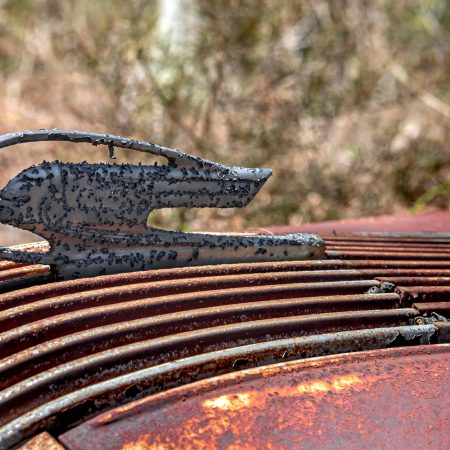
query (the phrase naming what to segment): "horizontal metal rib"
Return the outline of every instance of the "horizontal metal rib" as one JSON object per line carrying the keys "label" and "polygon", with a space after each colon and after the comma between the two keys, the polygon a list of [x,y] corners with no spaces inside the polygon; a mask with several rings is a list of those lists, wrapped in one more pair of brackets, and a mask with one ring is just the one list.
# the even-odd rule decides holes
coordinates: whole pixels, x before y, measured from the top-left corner
{"label": "horizontal metal rib", "polygon": [[376,277],[379,281],[383,281],[395,284],[397,286],[450,286],[450,277],[440,276],[407,276],[409,277],[401,276],[397,277],[383,276]]}
{"label": "horizontal metal rib", "polygon": [[316,314],[343,311],[360,311],[380,309],[394,309],[399,300],[398,294],[367,294],[358,296],[341,296],[267,301],[214,307],[162,315],[154,317],[154,301],[149,300],[89,309],[44,320],[3,333],[0,337],[2,344],[0,366],[0,390],[20,380],[61,363],[111,348],[136,342],[142,340],[164,336],[176,333],[235,323],[289,316]]}
{"label": "horizontal metal rib", "polygon": [[352,351],[357,343],[360,349],[374,349],[394,345],[397,339],[418,343],[427,343],[437,329],[431,325],[423,325],[344,332],[297,338],[277,340],[202,354],[128,373],[111,379],[82,388],[43,404],[27,412],[0,428],[0,446],[12,446],[33,433],[46,428],[66,429],[75,424],[82,418],[87,418],[94,412],[100,411],[111,405],[112,399],[118,404],[134,398],[139,394],[147,394],[222,373],[232,371],[237,360],[251,366],[298,358],[300,356],[311,356]]}
{"label": "horizontal metal rib", "polygon": [[160,270],[112,275],[100,277],[51,283],[28,288],[0,295],[0,310],[34,301],[63,295],[114,287],[172,280],[193,280],[197,278],[230,276],[235,275],[257,275],[288,272],[299,272],[309,274],[318,271],[322,272],[336,270],[351,270],[359,272],[354,277],[361,278],[358,274],[362,274],[368,277],[399,275],[408,275],[415,276],[423,273],[429,276],[445,276],[450,274],[450,261],[426,261],[358,260],[325,260],[321,261],[304,261],[224,265]]}
{"label": "horizontal metal rib", "polygon": [[373,250],[369,251],[363,250],[342,250],[338,251],[334,250],[327,250],[326,254],[329,258],[336,259],[340,258],[347,259],[371,259],[373,258],[386,260],[387,259],[402,259],[421,260],[449,260],[450,256],[448,253],[434,252],[424,252],[420,251],[410,252],[392,250],[387,252],[383,249],[378,251]]}
{"label": "horizontal metal rib", "polygon": [[349,252],[364,252],[368,255],[373,254],[384,253],[382,254],[396,252],[402,254],[409,254],[416,255],[419,253],[425,256],[437,254],[442,255],[448,255],[450,258],[450,247],[443,248],[429,247],[419,247],[415,246],[410,248],[406,248],[401,246],[397,246],[387,245],[382,247],[380,246],[346,246],[327,245],[327,251],[333,251],[346,253]]}
{"label": "horizontal metal rib", "polygon": [[13,269],[18,269],[23,267],[27,267],[30,265],[25,264],[21,264],[11,261],[0,261],[0,275],[3,271],[7,271]]}
{"label": "horizontal metal rib", "polygon": [[410,286],[406,287],[398,286],[396,290],[400,296],[400,300],[402,305],[411,305],[412,303],[423,302],[428,302],[445,301],[449,299],[450,295],[450,286]]}
{"label": "horizontal metal rib", "polygon": [[0,282],[3,283],[6,281],[10,281],[16,279],[38,275],[46,274],[48,268],[47,266],[33,265],[24,265],[26,266],[14,267],[7,269],[0,270]]}
{"label": "horizontal metal rib", "polygon": [[431,302],[415,303],[411,306],[418,310],[420,314],[427,315],[433,312],[443,315],[450,318],[450,301],[445,301],[443,302]]}
{"label": "horizontal metal rib", "polygon": [[220,305],[245,301],[266,300],[272,299],[340,294],[352,294],[363,293],[373,286],[377,286],[381,282],[374,280],[357,280],[351,281],[312,283],[302,283],[226,289],[218,289],[207,291],[199,291],[196,286],[194,294],[172,294],[178,290],[174,286],[174,282],[150,284],[146,286],[113,288],[87,292],[42,300],[0,312],[0,331],[4,331],[50,316],[91,307],[123,302],[125,300],[133,300],[164,295],[164,299],[168,301],[175,295],[180,304],[179,308],[197,308],[205,304]]}
{"label": "horizontal metal rib", "polygon": [[388,242],[378,242],[370,240],[363,241],[357,240],[343,240],[327,239],[327,249],[353,249],[358,248],[363,250],[370,249],[386,249],[388,248],[408,251],[421,250],[441,250],[446,251],[450,250],[450,241],[446,243],[415,242],[399,242],[395,240],[392,240]]}
{"label": "horizontal metal rib", "polygon": [[18,289],[21,283],[27,283],[34,276],[49,277],[48,268],[0,263],[0,290],[11,290],[0,295],[0,378],[0,422],[4,424],[0,436],[15,436],[15,425],[26,434],[59,420],[61,431],[110,405],[134,399],[141,390],[147,393],[251,365],[321,354],[417,343],[445,342],[449,334],[442,321],[432,325],[410,325],[436,313],[448,317],[448,302],[450,279],[450,239],[446,236],[354,236],[328,236],[328,260],[234,264],[128,273],[94,278],[43,284],[36,279],[36,286]]}
{"label": "horizontal metal rib", "polygon": [[[90,308],[54,316],[15,328],[0,334],[0,358],[34,345],[59,337],[109,324],[117,324],[122,322],[155,317],[159,314],[165,314],[193,310],[206,307],[219,308],[225,308],[225,302],[219,302],[214,298],[212,303],[204,300],[199,305],[194,295],[189,302],[186,298],[175,297],[171,299],[143,299],[129,302]],[[253,303],[258,306],[270,308],[279,303],[281,308],[285,307],[291,307],[304,314],[351,310],[368,310],[372,304],[374,309],[379,309],[390,306],[398,306],[399,300],[398,294],[367,294],[286,299],[280,298],[273,301],[267,300],[263,302],[258,298],[252,298],[252,302],[248,303],[248,307],[252,308]],[[240,304],[239,299],[227,302],[229,305]]]}
{"label": "horizontal metal rib", "polygon": [[[249,275],[263,276],[265,274],[280,274],[288,272],[299,272],[309,274],[319,271],[323,272],[335,270],[353,270],[352,262],[336,260],[323,260],[321,261],[304,261],[261,263],[231,264],[212,266],[191,267],[119,274],[100,277],[59,282],[25,289],[7,294],[0,295],[0,308],[5,310],[5,305],[17,305],[37,300],[69,294],[100,289],[153,282],[184,280],[191,281],[198,278]],[[362,265],[357,261],[355,269]],[[407,267],[412,267],[408,261]],[[450,271],[450,262],[447,267]]]}
{"label": "horizontal metal rib", "polygon": [[428,244],[432,243],[437,245],[442,244],[450,244],[450,233],[428,233],[424,232],[420,233],[411,232],[401,233],[392,232],[390,233],[349,233],[332,235],[334,234],[320,234],[327,242],[339,241],[350,242],[372,242],[393,243],[391,242],[400,243],[419,243]]}
{"label": "horizontal metal rib", "polygon": [[[131,299],[150,294],[163,295],[169,295],[177,293],[183,293],[235,288],[251,288],[259,286],[317,282],[324,283],[333,281],[358,280],[367,279],[367,275],[352,269],[348,270],[289,271],[257,274],[243,274],[160,280],[154,280],[133,282],[126,278],[122,280],[123,284],[99,287],[88,288],[75,292],[53,292],[44,299],[50,301],[63,296],[68,299],[70,294],[73,298],[77,298],[85,291],[89,296],[98,295],[125,297]],[[33,295],[27,295],[22,291],[11,295],[0,297],[0,311],[24,305],[41,299]]]}
{"label": "horizontal metal rib", "polygon": [[[288,338],[302,335],[342,331],[354,329],[407,325],[413,317],[419,315],[415,309],[398,309],[392,310],[334,313],[304,316],[285,317],[281,320],[277,319],[263,320],[221,326],[167,336],[161,339],[152,339],[111,349],[69,362],[20,382],[0,392],[0,410],[5,411],[0,420],[2,425],[16,416],[73,390],[74,386],[78,388],[134,370],[197,354],[270,340]],[[170,320],[158,324],[163,327],[170,323]]]}

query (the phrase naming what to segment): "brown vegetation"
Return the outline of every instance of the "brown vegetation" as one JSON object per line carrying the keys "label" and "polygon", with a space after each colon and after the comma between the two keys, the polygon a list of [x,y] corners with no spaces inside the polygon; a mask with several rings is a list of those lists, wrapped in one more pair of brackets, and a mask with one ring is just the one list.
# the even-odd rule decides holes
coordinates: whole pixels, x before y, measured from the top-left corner
{"label": "brown vegetation", "polygon": [[[445,0],[375,0],[229,1],[67,0],[0,0],[0,132],[41,128],[70,128],[127,135],[174,147],[228,164],[255,167],[272,167],[275,173],[254,201],[244,210],[164,211],[155,218],[158,224],[175,228],[214,229],[242,229],[249,226],[294,223],[404,211],[413,208],[449,208],[450,193],[450,4]],[[0,185],[24,167],[44,159],[99,160],[106,158],[106,150],[37,144],[1,153]],[[137,161],[136,156],[121,153],[121,160]]]}

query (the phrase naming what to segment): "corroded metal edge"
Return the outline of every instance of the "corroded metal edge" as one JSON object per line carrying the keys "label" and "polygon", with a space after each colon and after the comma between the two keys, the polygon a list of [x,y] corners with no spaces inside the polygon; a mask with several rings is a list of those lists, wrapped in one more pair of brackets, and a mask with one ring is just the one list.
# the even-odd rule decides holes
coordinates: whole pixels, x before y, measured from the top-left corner
{"label": "corroded metal edge", "polygon": [[51,401],[28,412],[0,428],[0,448],[14,445],[41,430],[63,429],[76,424],[77,417],[82,416],[84,421],[95,409],[95,414],[103,409],[150,394],[155,393],[163,387],[167,389],[234,370],[241,365],[265,365],[289,359],[298,359],[299,355],[303,357],[312,357],[318,355],[350,352],[355,350],[355,346],[361,350],[384,348],[395,344],[396,340],[414,342],[418,337],[422,344],[430,343],[430,339],[436,332],[434,325],[422,325],[342,332],[265,342],[197,355],[133,372],[77,390]]}
{"label": "corroded metal edge", "polygon": [[[13,382],[23,369],[24,378],[83,356],[75,352],[69,357],[73,349],[85,348],[89,355],[126,344],[129,335],[134,343],[150,337],[148,332],[156,322],[160,331],[169,325],[168,334],[178,324],[189,330],[189,317],[195,318],[195,330],[207,324],[217,326],[235,322],[234,329],[242,329],[237,321],[269,319],[281,322],[296,314],[318,314],[316,332],[325,331],[326,317],[333,311],[349,311],[339,317],[350,316],[349,310],[360,310],[359,316],[364,317],[363,309],[370,314],[357,326],[374,327],[373,309],[384,309],[400,315],[399,307],[413,308],[400,322],[392,321],[377,325],[393,328],[410,324],[431,324],[436,332],[430,336],[431,343],[449,342],[450,326],[445,317],[449,317],[446,287],[450,272],[450,259],[446,256],[450,241],[441,238],[439,242],[420,237],[419,241],[384,237],[358,241],[334,236],[325,239],[340,252],[368,249],[368,259],[337,259],[236,264],[156,270],[53,283],[0,295],[0,302],[6,315],[0,312],[9,337],[19,339],[4,346],[13,373]],[[94,414],[95,404],[88,401],[68,410],[72,417]],[[11,271],[34,267],[0,262],[0,276],[7,278],[14,275]],[[378,259],[371,256],[380,252],[383,246],[391,252],[403,252],[405,259]],[[407,340],[400,334],[390,345],[400,346],[420,343],[420,336]],[[35,372],[27,372],[27,355],[38,358]],[[107,409],[122,398],[113,393],[100,407]],[[234,371],[254,363],[243,358],[232,363]],[[133,359],[126,351],[119,364],[131,364],[130,369],[137,370]],[[64,429],[67,422],[61,410],[60,422],[52,430]],[[267,339],[289,338],[289,334],[280,336],[271,328]],[[295,330],[298,338],[305,332],[305,317],[297,323],[302,323],[302,330]],[[228,302],[215,317],[215,303]],[[133,400],[133,393],[142,394],[131,385],[127,399]],[[434,249],[444,258],[439,260],[429,259]],[[174,312],[163,318],[155,307]],[[148,311],[158,312],[155,320],[145,317]],[[182,300],[189,311],[176,312]],[[167,304],[155,299],[154,295],[168,298]],[[19,352],[14,346],[23,340],[24,347]],[[104,382],[104,378],[93,378],[92,383]],[[137,333],[130,333],[134,324],[140,329]],[[15,317],[24,325],[14,327]],[[377,312],[377,318],[386,317],[386,313]],[[225,342],[218,333],[216,343]],[[44,397],[36,391],[31,398]],[[304,294],[317,296],[304,300]],[[164,381],[160,381],[159,388],[165,388]],[[21,312],[28,316],[21,320]],[[309,355],[300,353],[297,358]],[[32,315],[35,306],[37,316]],[[356,323],[350,326],[355,331]]]}
{"label": "corroded metal edge", "polygon": [[57,440],[48,433],[46,432],[42,432],[29,440],[24,444],[20,446],[19,450],[65,450],[65,447]]}
{"label": "corroded metal edge", "polygon": [[338,448],[444,448],[448,440],[448,394],[450,345],[373,350],[258,367],[197,382],[144,398],[109,411],[58,437],[71,450],[81,450],[86,443],[91,444],[93,449],[112,448],[219,448]]}

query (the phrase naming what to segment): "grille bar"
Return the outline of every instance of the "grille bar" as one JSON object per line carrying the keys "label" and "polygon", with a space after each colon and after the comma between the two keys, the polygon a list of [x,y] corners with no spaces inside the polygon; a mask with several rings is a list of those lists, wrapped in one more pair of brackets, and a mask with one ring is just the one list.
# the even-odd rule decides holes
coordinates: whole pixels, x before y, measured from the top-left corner
{"label": "grille bar", "polygon": [[136,371],[76,390],[27,412],[0,428],[0,445],[13,445],[22,439],[45,428],[52,429],[57,433],[74,425],[79,421],[90,417],[94,411],[99,411],[113,404],[122,403],[133,398],[158,392],[162,385],[166,389],[231,371],[236,363],[242,361],[249,366],[262,365],[303,357],[352,351],[357,343],[361,349],[372,349],[381,348],[391,345],[400,338],[410,342],[427,343],[437,329],[432,325],[423,325],[334,333],[317,336],[269,341],[263,344],[254,344],[208,353],[199,354],[194,356]]}
{"label": "grille bar", "polygon": [[257,365],[334,353],[419,344],[425,345],[448,341],[450,278],[450,236],[410,235],[331,235],[326,237],[327,260],[232,264],[138,272],[59,282],[53,281],[48,267],[0,262],[0,422],[0,446],[16,444],[34,432],[49,430],[57,434],[116,404],[205,378]]}
{"label": "grille bar", "polygon": [[[387,311],[383,317],[379,311],[373,314],[370,310],[394,310],[399,300],[396,294],[368,294],[359,296],[345,296],[266,301],[200,309],[161,315],[152,317],[151,306],[142,301],[134,302],[133,306],[126,308],[122,305],[85,310],[76,314],[68,314],[55,320],[45,320],[0,336],[2,344],[2,359],[0,363],[0,390],[20,380],[68,361],[108,349],[152,338],[158,338],[178,333],[257,320],[266,320],[303,315],[304,320],[296,332],[300,335],[315,331],[308,326],[307,318],[316,320],[322,317],[321,313],[342,313],[329,318],[344,321],[347,311],[367,311],[365,326],[370,326],[369,320],[376,322],[381,317],[398,319],[397,314]],[[359,327],[357,320],[346,325]],[[407,310],[407,318],[411,318],[411,311]],[[325,323],[318,323],[317,331]]]}

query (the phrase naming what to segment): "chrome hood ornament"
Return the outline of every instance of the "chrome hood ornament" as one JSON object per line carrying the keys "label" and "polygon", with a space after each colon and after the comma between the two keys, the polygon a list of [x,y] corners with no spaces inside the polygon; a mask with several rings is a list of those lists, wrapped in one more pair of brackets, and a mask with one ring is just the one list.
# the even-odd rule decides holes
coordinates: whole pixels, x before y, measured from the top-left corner
{"label": "chrome hood ornament", "polygon": [[10,180],[0,192],[0,222],[30,231],[46,239],[50,245],[48,253],[26,252],[0,246],[0,258],[26,263],[51,265],[56,276],[67,279],[130,271],[182,266],[242,262],[311,259],[323,257],[324,245],[322,239],[315,235],[295,234],[280,236],[263,236],[238,234],[188,233],[160,230],[146,224],[150,212],[159,208],[196,207],[208,207],[221,208],[246,206],[270,176],[272,170],[235,167],[230,167],[193,156],[179,151],[149,143],[116,136],[72,131],[50,130],[37,130],[0,136],[0,148],[28,142],[47,141],[64,141],[109,146],[110,157],[114,158],[114,147],[120,147],[164,157],[168,160],[168,165],[158,166],[119,164],[102,164],[47,162],[28,168]]}

